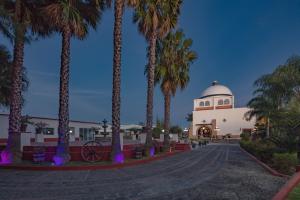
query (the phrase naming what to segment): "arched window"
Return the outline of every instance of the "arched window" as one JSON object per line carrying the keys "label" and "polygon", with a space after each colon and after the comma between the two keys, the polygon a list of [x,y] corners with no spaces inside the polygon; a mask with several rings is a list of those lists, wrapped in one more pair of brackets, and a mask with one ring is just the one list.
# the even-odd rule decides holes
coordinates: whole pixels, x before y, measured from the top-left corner
{"label": "arched window", "polygon": [[200,103],[200,107],[203,107],[204,106],[204,102],[202,100]]}
{"label": "arched window", "polygon": [[210,102],[208,101],[206,101],[205,104],[205,106],[210,106]]}
{"label": "arched window", "polygon": [[224,102],[225,105],[231,104],[230,103],[229,99],[225,99]]}
{"label": "arched window", "polygon": [[218,101],[218,105],[223,105],[223,100],[221,99],[219,100]]}

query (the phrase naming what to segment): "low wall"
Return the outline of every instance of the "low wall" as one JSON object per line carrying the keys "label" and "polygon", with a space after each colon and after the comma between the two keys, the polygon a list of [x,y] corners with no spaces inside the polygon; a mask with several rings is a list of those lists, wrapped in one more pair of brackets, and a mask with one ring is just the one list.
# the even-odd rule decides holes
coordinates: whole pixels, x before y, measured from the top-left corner
{"label": "low wall", "polygon": [[[69,149],[70,151],[71,161],[83,161],[81,154],[81,150],[82,146],[70,146]],[[126,159],[134,158],[135,156],[135,148],[142,145],[138,144],[140,145],[135,144],[131,144],[129,145],[124,145],[123,148],[123,153]],[[34,148],[38,148],[38,146],[24,146],[23,149],[23,155],[22,159],[32,161],[33,159]],[[44,146],[41,148],[45,148],[45,160],[51,162],[52,162],[52,159],[56,152],[56,147],[54,146]],[[101,152],[103,156],[101,160],[106,161],[110,160],[111,146],[103,146],[101,147],[97,147],[97,151]],[[188,144],[181,144],[177,143],[175,147],[175,150],[181,151],[185,151],[190,150],[190,145]],[[159,151],[157,148],[155,152]]]}

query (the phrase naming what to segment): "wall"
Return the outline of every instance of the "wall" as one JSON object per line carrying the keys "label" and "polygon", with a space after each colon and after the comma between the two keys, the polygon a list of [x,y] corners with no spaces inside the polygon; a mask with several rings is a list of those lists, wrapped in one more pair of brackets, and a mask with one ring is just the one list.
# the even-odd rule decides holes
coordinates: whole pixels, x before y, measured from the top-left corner
{"label": "wall", "polygon": [[[204,123],[210,124],[213,119],[216,119],[216,126],[221,129],[220,130],[217,135],[224,135],[226,134],[239,135],[244,127],[246,129],[253,128],[255,123],[255,118],[250,121],[246,121],[244,117],[244,114],[250,109],[246,108],[235,108],[233,109],[227,109],[209,110],[197,111],[193,111],[193,135],[197,135],[197,131],[199,126],[196,125],[199,124],[203,124],[203,120],[207,121]],[[227,119],[224,123],[223,119]]]}

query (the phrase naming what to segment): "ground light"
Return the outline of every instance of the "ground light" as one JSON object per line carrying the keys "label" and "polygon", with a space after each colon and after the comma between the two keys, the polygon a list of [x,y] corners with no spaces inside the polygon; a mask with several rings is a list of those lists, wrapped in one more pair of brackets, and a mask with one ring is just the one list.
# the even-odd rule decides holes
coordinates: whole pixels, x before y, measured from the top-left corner
{"label": "ground light", "polygon": [[119,153],[114,156],[114,163],[124,163],[124,156],[122,152]]}
{"label": "ground light", "polygon": [[10,152],[5,150],[4,149],[1,153],[1,160],[0,164],[10,164],[11,162],[11,158],[12,156]]}
{"label": "ground light", "polygon": [[156,148],[152,147],[150,149],[150,156],[153,157],[155,153],[155,149]]}

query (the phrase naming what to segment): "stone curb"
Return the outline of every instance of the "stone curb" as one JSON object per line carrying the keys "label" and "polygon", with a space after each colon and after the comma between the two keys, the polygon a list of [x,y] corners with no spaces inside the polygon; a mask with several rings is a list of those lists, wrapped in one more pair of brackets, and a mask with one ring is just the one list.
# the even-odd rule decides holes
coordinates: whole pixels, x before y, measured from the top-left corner
{"label": "stone curb", "polygon": [[45,171],[68,171],[89,170],[99,170],[114,169],[121,168],[138,165],[149,163],[158,160],[178,154],[183,152],[190,151],[188,150],[185,151],[171,152],[169,152],[160,156],[152,157],[142,160],[138,160],[127,163],[119,164],[101,165],[97,166],[97,165],[76,166],[28,166],[8,165],[0,165],[0,169],[5,169],[24,170]]}
{"label": "stone curb", "polygon": [[295,187],[300,183],[300,172],[296,172],[298,173],[295,173],[292,177],[279,191],[272,199],[273,200],[285,200],[288,196],[289,194],[294,188]]}
{"label": "stone curb", "polygon": [[277,171],[273,169],[266,164],[261,161],[251,154],[244,149],[240,146],[240,149],[250,157],[254,160],[266,170],[271,174],[274,176],[282,177],[286,178],[290,178],[290,176],[280,173]]}

